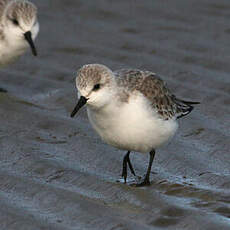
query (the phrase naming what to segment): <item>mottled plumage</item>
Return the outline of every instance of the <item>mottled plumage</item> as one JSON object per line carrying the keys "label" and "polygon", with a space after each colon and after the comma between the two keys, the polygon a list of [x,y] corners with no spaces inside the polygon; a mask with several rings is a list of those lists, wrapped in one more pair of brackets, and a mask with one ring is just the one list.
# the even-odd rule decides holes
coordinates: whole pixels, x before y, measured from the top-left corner
{"label": "mottled plumage", "polygon": [[151,105],[159,114],[163,119],[169,119],[175,116],[179,118],[191,112],[192,108],[191,104],[197,104],[193,102],[187,102],[179,99],[174,96],[167,87],[164,81],[158,76],[154,73],[149,71],[143,71],[136,69],[121,69],[123,70],[118,70],[114,72],[117,79],[118,86],[123,88],[125,95],[127,95],[127,101],[129,94],[136,90],[142,93],[149,101]]}
{"label": "mottled plumage", "polygon": [[[102,66],[100,65],[83,65],[85,66],[78,71],[78,76],[83,76],[77,78],[77,83],[81,88],[85,88],[88,86],[94,85],[96,82],[103,81],[104,85],[105,83],[109,83],[111,71],[109,71]],[[93,77],[88,77],[86,76],[91,76]],[[89,67],[91,68],[88,68]]]}
{"label": "mottled plumage", "polygon": [[35,55],[37,54],[34,46],[33,41],[36,37],[38,33],[39,29],[39,25],[37,19],[37,7],[32,3],[28,1],[24,0],[0,0],[0,67],[6,66],[8,64],[12,62],[26,51],[30,44],[33,54]]}
{"label": "mottled plumage", "polygon": [[6,5],[8,3],[13,0],[0,0],[0,20],[2,16]]}
{"label": "mottled plumage", "polygon": [[6,5],[9,1],[10,3],[10,0],[0,0],[0,40],[3,40],[5,38],[4,33],[3,27],[4,29],[2,18],[5,8],[6,10]]}
{"label": "mottled plumage", "polygon": [[32,18],[36,17],[37,13],[37,7],[32,3],[28,1],[22,0],[23,1],[16,0],[18,1],[14,1],[11,3],[11,7],[10,7],[8,16],[15,19],[20,20],[22,20],[25,24],[29,25],[31,22],[31,18]]}
{"label": "mottled plumage", "polygon": [[[129,96],[135,91],[138,91],[144,95],[151,105],[158,113],[161,118],[166,120],[174,117],[179,118],[190,113],[193,107],[190,105],[195,103],[194,102],[190,103],[179,99],[174,96],[167,87],[164,81],[158,76],[154,73],[149,71],[143,71],[136,69],[121,69],[113,72],[117,86],[121,88],[120,96],[120,100],[128,103]],[[97,82],[101,81],[102,76],[104,83],[108,82],[109,84],[109,79],[108,75],[113,73],[104,69],[103,66],[98,65],[94,65],[89,68],[86,65],[78,71],[78,76],[84,76],[77,78],[77,83],[82,89],[91,84],[93,85]]]}
{"label": "mottled plumage", "polygon": [[168,142],[174,135],[178,127],[177,119],[191,112],[192,108],[191,104],[196,104],[193,102],[187,102],[176,98],[169,90],[161,79],[155,74],[149,71],[133,70],[125,70],[111,71],[107,66],[96,64],[89,65],[84,65],[78,72],[76,79],[76,84],[80,98],[76,106],[71,115],[73,117],[85,103],[87,106],[87,111],[89,119],[93,127],[105,142],[115,147],[128,151],[124,158],[122,175],[126,183],[127,171],[127,164],[129,165],[131,172],[135,175],[134,171],[129,158],[130,151],[143,152],[141,153],[150,152],[150,157],[149,166],[143,182],[136,184],[139,186],[150,184],[149,177],[152,163],[155,153],[155,148],[158,148]]}

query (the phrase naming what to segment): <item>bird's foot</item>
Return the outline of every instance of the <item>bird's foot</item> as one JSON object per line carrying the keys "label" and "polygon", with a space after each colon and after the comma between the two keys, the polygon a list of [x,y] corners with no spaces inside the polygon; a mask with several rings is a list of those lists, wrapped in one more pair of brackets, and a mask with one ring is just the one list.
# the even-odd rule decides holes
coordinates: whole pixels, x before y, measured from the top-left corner
{"label": "bird's foot", "polygon": [[127,180],[127,169],[126,167],[126,171],[123,167],[122,174],[121,176],[124,181],[125,184]]}
{"label": "bird's foot", "polygon": [[4,89],[0,87],[0,93],[7,93],[7,90]]}
{"label": "bird's foot", "polygon": [[148,177],[147,179],[146,177],[143,179],[140,178],[142,177],[138,177],[136,180],[136,183],[131,184],[131,186],[135,187],[139,187],[150,186],[150,182]]}

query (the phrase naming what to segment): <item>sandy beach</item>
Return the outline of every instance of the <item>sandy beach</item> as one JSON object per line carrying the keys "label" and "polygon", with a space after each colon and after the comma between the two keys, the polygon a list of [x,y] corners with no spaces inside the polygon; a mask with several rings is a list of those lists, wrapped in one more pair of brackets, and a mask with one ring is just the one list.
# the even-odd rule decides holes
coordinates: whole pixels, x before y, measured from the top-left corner
{"label": "sandy beach", "polygon": [[[40,34],[35,42],[38,52],[38,57],[32,57],[30,50],[14,64],[0,70],[0,86],[8,90],[8,93],[0,93],[0,230],[6,230],[134,230],[157,229],[178,230],[230,230],[230,62],[230,0],[189,0],[124,1],[101,0],[97,1],[69,0],[42,1],[34,0],[39,10]],[[103,63],[114,70],[124,68],[138,68],[152,71],[159,74],[167,83],[168,87],[180,98],[202,102],[190,115],[179,121],[180,128],[171,142],[156,152],[151,175],[151,187],[137,188],[116,182],[121,176],[122,162],[125,152],[114,148],[102,142],[89,123],[85,108],[73,119],[69,116],[76,103],[77,93],[75,86],[76,69],[87,63]],[[148,154],[132,153],[131,159],[138,175],[144,176],[148,163]]]}

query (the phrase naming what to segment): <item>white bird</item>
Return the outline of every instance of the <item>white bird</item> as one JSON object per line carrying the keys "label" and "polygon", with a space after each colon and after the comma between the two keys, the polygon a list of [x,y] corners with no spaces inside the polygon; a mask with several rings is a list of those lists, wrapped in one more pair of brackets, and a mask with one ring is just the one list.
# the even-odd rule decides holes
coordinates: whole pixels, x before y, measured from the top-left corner
{"label": "white bird", "polygon": [[30,46],[34,56],[38,55],[36,49],[34,45],[34,41],[39,31],[39,24],[37,18],[37,10],[36,6],[32,3],[28,1],[24,0],[0,0],[0,68],[5,66],[14,61],[25,52],[28,48]]}
{"label": "white bird", "polygon": [[199,102],[191,102],[178,99],[172,94],[161,79],[154,73],[148,71],[134,70],[119,70],[114,72],[105,66],[98,64],[89,64],[82,67],[78,72],[76,79],[76,86],[78,90],[79,100],[71,115],[72,118],[83,105],[87,104],[87,111],[89,119],[93,127],[105,142],[117,148],[128,151],[123,160],[123,165],[122,176],[126,184],[127,172],[127,163],[133,175],[136,175],[129,158],[130,151],[142,152],[143,153],[150,152],[150,157],[149,164],[146,175],[142,181],[136,184],[138,186],[150,185],[149,178],[153,160],[155,155],[155,149],[168,142],[174,135],[178,127],[177,119],[190,113],[193,108],[192,104],[199,104]]}

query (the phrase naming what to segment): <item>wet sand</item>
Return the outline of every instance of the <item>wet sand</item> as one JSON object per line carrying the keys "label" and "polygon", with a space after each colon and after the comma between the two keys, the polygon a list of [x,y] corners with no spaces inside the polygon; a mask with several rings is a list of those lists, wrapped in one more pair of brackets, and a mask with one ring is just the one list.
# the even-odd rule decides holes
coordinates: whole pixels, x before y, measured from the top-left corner
{"label": "wet sand", "polygon": [[[0,93],[0,230],[22,230],[53,229],[57,230],[96,229],[100,230],[153,229],[225,230],[230,229],[230,110],[230,2],[226,0],[207,0],[123,1],[119,0],[81,1],[69,0],[37,1],[41,30],[36,44],[39,54],[38,58],[34,58],[29,52],[16,63],[0,71],[0,85],[8,90],[8,94]],[[151,187],[136,188],[115,182],[121,175],[122,160],[125,152],[113,148],[103,143],[94,131],[88,121],[85,109],[81,110],[76,118],[71,119],[70,114],[76,102],[77,94],[74,83],[74,72],[85,63],[102,63],[113,69],[126,68],[139,68],[153,71],[161,75],[171,89],[178,97],[202,102],[191,114],[180,121],[180,129],[174,138],[168,145],[157,151],[151,174]],[[148,162],[148,154],[132,153],[131,158],[138,175],[144,175]]]}

